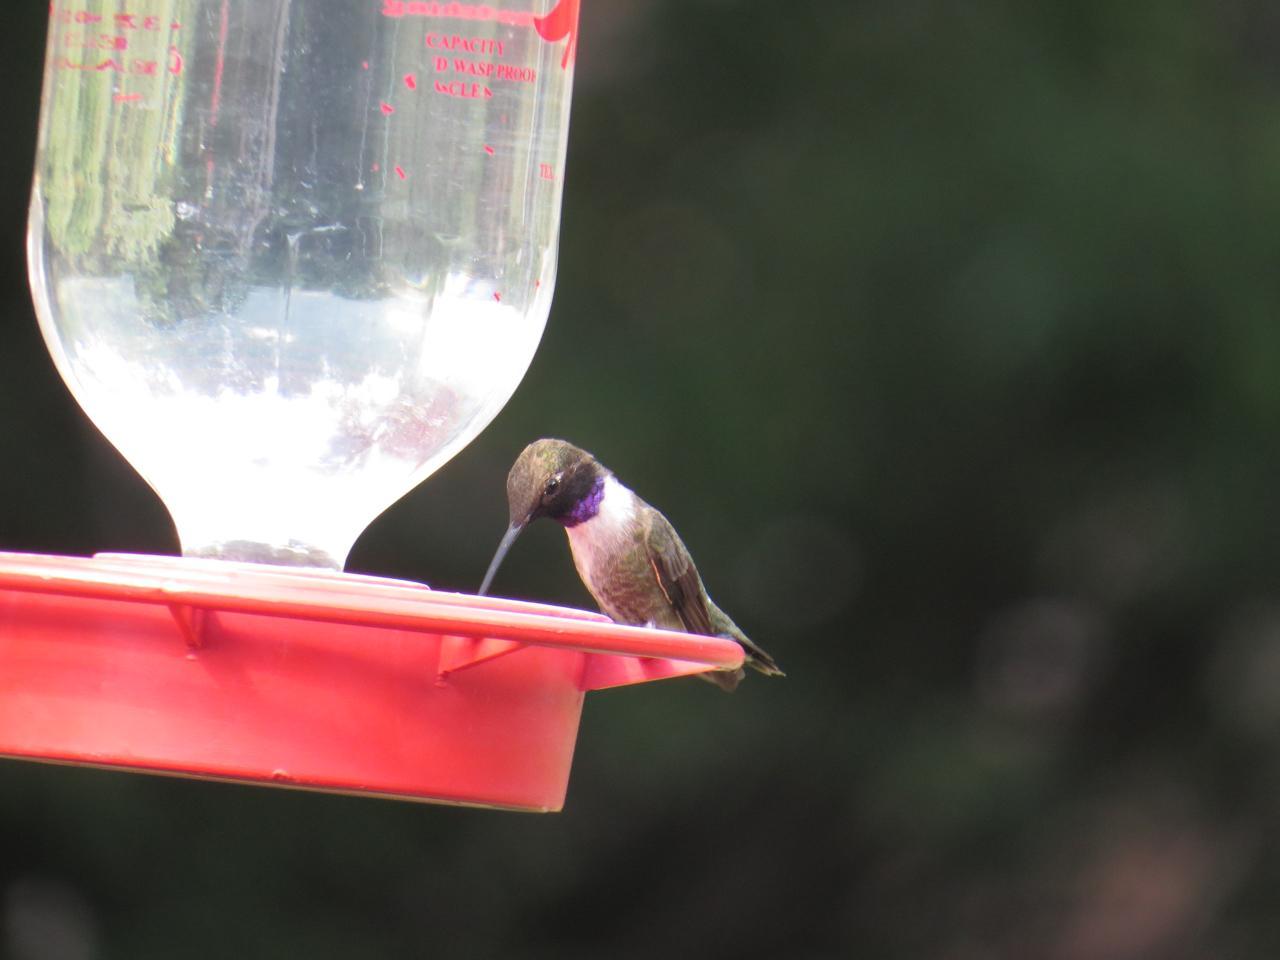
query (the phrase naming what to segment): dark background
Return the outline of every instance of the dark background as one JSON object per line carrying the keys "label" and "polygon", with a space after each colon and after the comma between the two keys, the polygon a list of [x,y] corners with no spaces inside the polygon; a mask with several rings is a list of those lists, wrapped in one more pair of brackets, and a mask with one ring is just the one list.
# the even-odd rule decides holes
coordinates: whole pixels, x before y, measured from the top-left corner
{"label": "dark background", "polygon": [[[481,438],[367,531],[348,568],[473,590],[504,526],[503,475],[520,446],[539,435],[562,435],[590,449],[676,522],[720,603],[789,670],[785,681],[752,678],[731,698],[693,680],[653,684],[589,697],[565,813],[539,817],[332,797],[0,762],[0,942],[7,957],[737,957],[1111,960],[1274,957],[1280,945],[1280,565],[1274,528],[1280,463],[1280,7],[1270,0],[1087,0],[1063,5],[1003,0],[585,0],[556,302],[539,354],[513,402]],[[174,552],[177,543],[160,503],[85,421],[54,374],[32,316],[22,254],[46,7],[29,0],[6,9],[0,63],[8,120],[0,164],[0,547],[49,553]],[[522,538],[502,574],[502,593],[586,606],[561,534],[550,524]]]}

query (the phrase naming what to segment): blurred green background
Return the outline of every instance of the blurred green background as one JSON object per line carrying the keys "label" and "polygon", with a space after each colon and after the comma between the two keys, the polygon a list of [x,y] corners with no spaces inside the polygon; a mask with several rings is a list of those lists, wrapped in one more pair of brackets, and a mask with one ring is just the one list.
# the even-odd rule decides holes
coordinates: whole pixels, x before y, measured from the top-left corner
{"label": "blurred green background", "polygon": [[[782,682],[751,677],[732,698],[694,680],[656,684],[588,697],[565,813],[536,817],[331,797],[0,762],[0,942],[7,958],[332,957],[732,957],[1112,960],[1275,957],[1280,935],[1280,559],[1273,527],[1280,494],[1280,126],[1280,9],[1270,0],[1051,3],[815,0],[584,0],[557,298],[541,349],[512,404],[468,450],[368,529],[348,568],[473,590],[505,525],[504,472],[524,442],[561,435],[593,451],[678,525],[717,600],[789,670]],[[1,157],[0,548],[52,553],[173,552],[177,543],[161,504],[85,421],[54,373],[31,315],[22,248],[43,50],[44,5],[26,2],[6,11],[0,58],[11,132]],[[589,607],[560,533],[550,524],[522,538],[499,578],[503,593]]]}

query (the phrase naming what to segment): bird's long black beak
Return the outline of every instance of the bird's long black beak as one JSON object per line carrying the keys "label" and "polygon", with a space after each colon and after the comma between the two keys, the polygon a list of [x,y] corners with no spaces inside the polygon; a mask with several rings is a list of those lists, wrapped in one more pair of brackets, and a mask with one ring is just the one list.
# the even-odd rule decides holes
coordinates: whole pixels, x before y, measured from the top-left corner
{"label": "bird's long black beak", "polygon": [[510,548],[526,524],[521,521],[514,521],[510,526],[503,537],[496,551],[479,590],[478,595],[486,594],[498,569]]}

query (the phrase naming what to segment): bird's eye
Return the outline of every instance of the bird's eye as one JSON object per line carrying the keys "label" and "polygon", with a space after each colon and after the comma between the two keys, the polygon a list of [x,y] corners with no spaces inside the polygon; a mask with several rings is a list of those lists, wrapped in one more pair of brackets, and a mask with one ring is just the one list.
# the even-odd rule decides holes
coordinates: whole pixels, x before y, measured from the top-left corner
{"label": "bird's eye", "polygon": [[560,485],[561,479],[559,475],[550,478],[545,485],[544,496],[549,497],[553,496],[558,490]]}

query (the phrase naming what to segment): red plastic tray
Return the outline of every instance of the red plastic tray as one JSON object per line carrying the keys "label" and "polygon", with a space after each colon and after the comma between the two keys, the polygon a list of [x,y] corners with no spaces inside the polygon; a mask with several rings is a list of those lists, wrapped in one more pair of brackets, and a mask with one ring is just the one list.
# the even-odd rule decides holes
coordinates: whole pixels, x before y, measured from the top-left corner
{"label": "red plastic tray", "polygon": [[101,555],[93,559],[0,553],[0,756],[90,765],[162,774],[523,810],[552,811],[562,808],[584,692],[740,665],[743,650],[730,640],[614,624],[598,614],[518,601],[432,591],[419,584],[339,573],[172,557]]}

